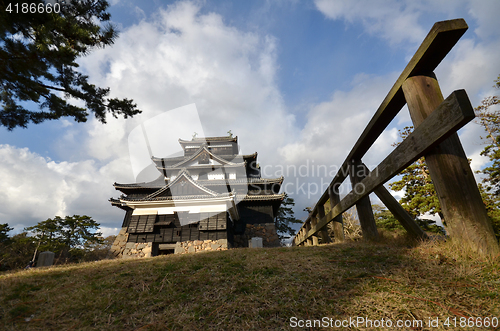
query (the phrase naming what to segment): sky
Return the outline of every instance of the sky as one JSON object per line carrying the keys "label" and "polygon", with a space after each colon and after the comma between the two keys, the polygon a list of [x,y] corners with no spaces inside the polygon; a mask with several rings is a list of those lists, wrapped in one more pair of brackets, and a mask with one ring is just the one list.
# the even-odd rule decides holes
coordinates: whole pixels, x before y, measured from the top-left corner
{"label": "sky", "polygon": [[[484,97],[495,94],[494,81],[500,73],[500,2],[495,0],[383,0],[333,1],[323,0],[229,1],[158,1],[112,0],[109,9],[112,22],[121,33],[112,47],[95,50],[79,60],[80,70],[89,76],[90,82],[102,87],[111,87],[111,97],[132,98],[143,113],[130,119],[108,117],[108,124],[102,124],[91,116],[86,123],[77,123],[68,118],[8,131],[0,126],[0,175],[2,179],[0,194],[0,221],[14,228],[13,234],[48,218],[77,214],[90,216],[100,224],[104,235],[118,234],[125,212],[110,205],[108,198],[120,196],[113,183],[132,183],[137,180],[131,159],[146,152],[131,148],[131,133],[145,123],[159,122],[162,129],[148,136],[150,144],[174,146],[167,154],[180,150],[176,139],[190,139],[194,131],[200,136],[225,136],[229,130],[237,136],[243,155],[258,152],[258,161],[266,178],[285,177],[283,190],[296,200],[295,215],[303,220],[306,216],[302,208],[315,204],[384,98],[434,23],[442,20],[464,18],[470,28],[435,71],[445,98],[456,89],[466,89],[473,106],[477,106]],[[372,169],[393,150],[391,144],[398,140],[398,130],[412,124],[406,106],[379,138],[363,160]],[[458,132],[474,171],[483,168],[489,160],[479,155],[484,146],[480,138],[485,135],[479,125],[471,122]],[[177,116],[183,108],[195,109],[195,116]]]}

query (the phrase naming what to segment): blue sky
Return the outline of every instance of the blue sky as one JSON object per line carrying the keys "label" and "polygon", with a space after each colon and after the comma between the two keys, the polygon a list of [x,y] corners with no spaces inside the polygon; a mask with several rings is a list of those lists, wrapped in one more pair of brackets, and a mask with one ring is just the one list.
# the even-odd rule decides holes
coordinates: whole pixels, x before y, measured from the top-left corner
{"label": "blue sky", "polygon": [[[88,214],[100,223],[105,234],[117,234],[124,212],[109,205],[108,198],[120,196],[112,186],[113,182],[133,182],[127,135],[142,122],[172,109],[195,103],[205,135],[225,135],[228,130],[238,135],[243,154],[257,151],[261,166],[268,165],[265,177],[279,176],[285,168],[328,166],[328,174],[297,175],[290,171],[284,173],[288,193],[295,198],[297,216],[304,217],[303,208],[314,203],[321,193],[318,187],[331,181],[330,171],[340,166],[367,123],[435,21],[464,17],[470,28],[436,71],[445,98],[455,89],[466,89],[473,104],[477,105],[483,97],[494,93],[493,81],[500,73],[500,24],[497,18],[500,8],[500,2],[483,0],[403,1],[298,1],[147,1],[113,0],[109,9],[113,22],[121,32],[113,47],[98,49],[80,61],[81,68],[96,85],[111,87],[112,96],[132,98],[144,113],[130,120],[108,118],[108,124],[102,125],[90,116],[88,123],[76,123],[70,119],[49,122],[10,132],[0,127],[0,175],[4,178],[0,202],[0,223],[9,223],[16,231],[56,215]],[[375,167],[392,149],[391,143],[397,140],[397,130],[411,124],[407,112],[403,110],[365,157],[364,162]],[[472,122],[459,133],[474,170],[483,167],[487,160],[480,156],[482,129]],[[174,127],[186,126],[189,131],[189,123],[167,123],[164,136],[156,138],[161,142]]]}

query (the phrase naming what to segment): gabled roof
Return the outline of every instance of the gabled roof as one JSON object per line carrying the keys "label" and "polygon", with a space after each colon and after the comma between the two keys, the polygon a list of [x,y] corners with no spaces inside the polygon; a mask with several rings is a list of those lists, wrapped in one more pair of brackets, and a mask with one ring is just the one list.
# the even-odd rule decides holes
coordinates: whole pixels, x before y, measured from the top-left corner
{"label": "gabled roof", "polygon": [[[154,157],[154,156],[150,159],[155,163],[156,167],[161,169],[165,168],[165,169],[170,167],[191,157],[192,155],[187,157],[183,156],[173,157],[168,158]],[[235,159],[241,159],[248,162],[255,161],[257,157],[258,153],[254,152],[255,153],[243,155],[241,154],[222,155],[218,154],[217,156],[222,159],[227,160],[225,161],[232,160],[233,163]]]}
{"label": "gabled roof", "polygon": [[149,182],[133,183],[129,184],[117,183],[116,182],[112,185],[118,190],[125,189],[142,189],[140,188],[147,189],[163,187],[166,184],[164,175],[160,175],[159,177],[154,180]]}
{"label": "gabled roof", "polygon": [[272,200],[281,201],[285,198],[286,194],[284,193],[280,193],[282,194],[259,195],[248,195],[250,194],[244,195],[239,195],[238,194],[237,199],[241,201],[259,201]]}
{"label": "gabled roof", "polygon": [[[208,149],[206,145],[200,147],[194,154],[173,165],[167,166],[164,168],[157,165],[157,168],[162,169],[172,169],[181,168],[198,159],[205,158],[212,159],[218,162],[222,165],[227,166],[244,166],[246,162],[237,163],[229,161],[221,157],[214,154]],[[200,166],[205,166],[201,164]],[[211,166],[213,165],[207,164]]]}
{"label": "gabled roof", "polygon": [[250,177],[234,179],[216,179],[210,180],[206,179],[202,180],[198,179],[196,182],[204,186],[228,185],[246,184],[265,185],[278,184],[282,184],[284,177],[282,176],[278,178],[252,178]]}
{"label": "gabled roof", "polygon": [[199,196],[206,195],[215,197],[220,194],[196,183],[189,174],[187,170],[184,169],[175,179],[165,186],[157,191],[145,197],[144,200],[148,200],[154,198],[162,196],[177,197],[189,195],[194,195]]}
{"label": "gabled roof", "polygon": [[234,136],[230,135],[232,136],[212,137],[207,137],[193,138],[192,140],[188,140],[178,139],[178,140],[181,145],[184,144],[196,143],[215,142],[233,142],[237,143],[238,136]]}
{"label": "gabled roof", "polygon": [[[204,187],[209,186],[227,186],[228,184],[232,186],[235,185],[246,185],[250,184],[259,185],[263,185],[282,184],[284,177],[282,176],[278,178],[254,178],[250,177],[233,179],[223,179],[201,180],[199,179],[194,182]],[[118,190],[127,189],[159,189],[165,187],[165,180],[163,175],[160,175],[160,177],[154,181],[142,183],[135,183],[129,184],[113,183],[114,187]]]}

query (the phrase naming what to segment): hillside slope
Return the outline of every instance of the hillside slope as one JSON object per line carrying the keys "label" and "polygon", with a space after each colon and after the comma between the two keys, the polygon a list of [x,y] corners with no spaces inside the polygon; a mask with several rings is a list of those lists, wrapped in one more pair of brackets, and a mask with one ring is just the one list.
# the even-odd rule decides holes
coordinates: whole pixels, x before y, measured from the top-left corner
{"label": "hillside slope", "polygon": [[[268,249],[236,249],[227,251],[178,256],[173,255],[137,260],[113,260],[26,271],[0,275],[0,325],[7,330],[290,330],[294,326],[307,326],[307,320],[320,320],[324,323],[340,323],[361,317],[371,319],[373,329],[383,318],[385,323],[390,319],[394,329],[397,319],[410,324],[421,319],[425,330],[430,319],[439,318],[440,327],[431,329],[459,329],[460,317],[500,317],[500,272],[498,262],[479,261],[458,255],[459,251],[446,244],[424,244],[411,248],[405,245],[371,244],[363,242],[347,243],[321,246]],[[356,319],[362,324],[350,324],[352,329],[371,329],[369,322]],[[447,320],[452,323],[454,317],[458,327],[442,325]]]}

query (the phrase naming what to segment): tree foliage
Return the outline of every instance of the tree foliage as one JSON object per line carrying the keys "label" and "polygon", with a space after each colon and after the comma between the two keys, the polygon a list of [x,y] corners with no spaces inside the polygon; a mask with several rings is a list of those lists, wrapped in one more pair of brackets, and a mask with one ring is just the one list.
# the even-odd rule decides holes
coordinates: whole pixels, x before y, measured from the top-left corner
{"label": "tree foliage", "polygon": [[65,250],[80,249],[85,243],[97,243],[101,241],[101,232],[94,232],[99,228],[99,224],[88,216],[72,215],[74,216],[66,216],[64,219],[59,216],[40,222],[36,225],[25,229],[26,231],[31,232],[40,243],[40,249],[58,252]]}
{"label": "tree foliage", "polygon": [[[404,232],[406,231],[399,221],[398,221],[390,211],[379,205],[373,205],[374,216],[377,227],[391,231],[400,232],[398,231]],[[444,228],[436,224],[436,222],[431,219],[416,217],[415,220],[420,227],[425,231],[440,234],[445,234]]]}
{"label": "tree foliage", "polygon": [[[500,110],[498,106],[500,103],[500,98],[497,96],[490,96],[483,99],[481,103],[475,110],[478,124],[481,124],[487,133],[486,137],[481,137],[481,139],[486,140],[487,144],[481,153],[481,155],[488,157],[491,162],[491,164],[480,171],[487,176],[483,180],[486,186],[485,189],[488,191],[498,195],[500,194]],[[494,84],[495,89],[500,89],[500,74]]]}
{"label": "tree foliage", "polygon": [[489,218],[491,222],[496,238],[500,241],[500,196],[497,194],[492,194],[487,191],[484,186],[480,183],[478,187]]}
{"label": "tree foliage", "polygon": [[0,243],[0,271],[24,268],[32,259],[37,246],[35,238],[31,237],[25,232],[12,236],[7,242]]}
{"label": "tree foliage", "polygon": [[285,238],[289,235],[294,236],[296,231],[290,226],[293,224],[303,223],[301,220],[295,218],[293,209],[292,208],[295,204],[294,199],[290,197],[285,193],[285,196],[278,211],[275,221],[276,229],[280,238],[281,239]]}
{"label": "tree foliage", "polygon": [[[20,9],[23,3],[43,4],[43,0],[8,1],[0,0],[0,67],[0,124],[11,130],[16,127],[26,127],[30,123],[38,123],[63,117],[73,117],[76,122],[86,122],[89,112],[93,112],[98,120],[105,124],[107,112],[116,117],[122,114],[125,118],[140,113],[133,101],[128,99],[108,98],[110,88],[101,88],[89,83],[87,76],[77,71],[78,66],[77,59],[88,54],[94,49],[112,45],[117,36],[117,30],[109,23],[110,15],[106,10],[109,4],[104,0],[73,0],[61,2],[60,13],[46,13],[30,12],[24,13],[20,10],[10,12],[4,11],[10,3],[12,7],[17,3]],[[67,102],[70,98],[79,102]]]}
{"label": "tree foliage", "polygon": [[[25,267],[33,258],[35,252],[50,251],[54,252],[56,256],[55,264],[70,262],[89,261],[103,259],[107,257],[110,248],[116,236],[110,236],[106,238],[102,238],[100,232],[96,231],[99,227],[99,223],[95,222],[91,217],[84,215],[74,215],[62,218],[58,216],[40,222],[33,226],[25,228],[25,232],[0,241],[0,270],[7,270]],[[6,224],[0,224],[0,235],[5,234],[12,229]]]}
{"label": "tree foliage", "polygon": [[9,227],[7,223],[3,224],[0,224],[0,243],[3,243],[8,241],[9,237],[7,233],[11,231],[14,228]]}
{"label": "tree foliage", "polygon": [[[409,166],[400,173],[401,179],[388,185],[393,191],[399,191],[404,190],[404,195],[400,201],[402,205],[414,218],[427,212],[431,214],[438,214],[444,223],[444,220],[439,202],[424,157],[422,157]],[[409,126],[399,131],[399,135],[403,140],[412,133],[413,127]],[[395,146],[399,145],[399,142],[392,145]]]}

